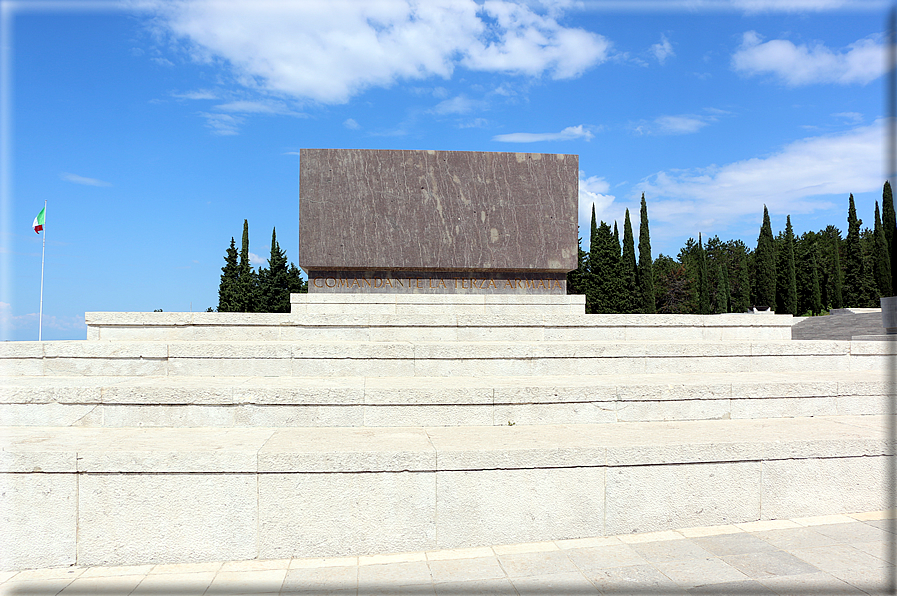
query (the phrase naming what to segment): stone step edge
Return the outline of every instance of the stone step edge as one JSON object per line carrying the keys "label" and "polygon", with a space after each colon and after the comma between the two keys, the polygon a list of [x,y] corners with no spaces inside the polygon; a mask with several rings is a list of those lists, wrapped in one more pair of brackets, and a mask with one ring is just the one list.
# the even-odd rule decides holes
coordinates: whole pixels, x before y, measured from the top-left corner
{"label": "stone step edge", "polygon": [[749,339],[728,341],[672,341],[654,340],[620,341],[573,340],[495,341],[309,341],[247,341],[145,340],[107,341],[0,342],[0,360],[58,358],[163,359],[168,358],[255,359],[328,358],[338,359],[483,358],[557,358],[580,357],[646,358],[682,357],[897,355],[897,342],[826,340],[801,341]]}
{"label": "stone step edge", "polygon": [[[852,396],[888,396],[896,388],[884,377],[863,371],[804,371],[767,374],[761,381],[756,373],[718,373],[702,375],[651,374],[637,375],[493,377],[452,377],[450,384],[445,377],[302,377],[299,383],[292,377],[186,377],[176,376],[108,377],[26,376],[0,377],[0,404],[126,404],[143,405],[152,400],[154,405],[228,405],[251,404],[266,405],[484,405],[691,400],[843,397]],[[406,401],[395,400],[396,395],[409,397]]]}
{"label": "stone step edge", "polygon": [[869,457],[894,455],[895,437],[887,435],[894,419],[881,415],[798,418],[661,422],[630,422],[613,424],[573,425],[379,428],[373,427],[242,428],[144,428],[0,427],[0,473],[146,473],[177,474],[212,473],[285,474],[294,473],[438,472],[521,469],[600,468],[680,464]]}
{"label": "stone step edge", "polygon": [[88,327],[182,327],[189,326],[204,327],[260,326],[267,327],[293,326],[308,327],[379,327],[508,327],[596,327],[600,328],[635,327],[646,328],[713,327],[790,328],[797,322],[792,316],[770,317],[759,317],[749,314],[693,315],[572,314],[536,313],[509,313],[455,314],[423,313],[385,314],[363,313],[340,314],[312,313],[299,316],[289,313],[197,313],[87,312],[84,319]]}

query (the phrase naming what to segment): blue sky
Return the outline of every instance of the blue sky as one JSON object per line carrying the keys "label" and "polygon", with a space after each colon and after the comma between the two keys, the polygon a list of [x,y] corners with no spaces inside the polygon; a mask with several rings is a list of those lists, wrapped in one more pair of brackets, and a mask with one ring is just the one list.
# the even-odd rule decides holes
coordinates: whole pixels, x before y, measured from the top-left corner
{"label": "blue sky", "polygon": [[32,219],[48,201],[43,339],[83,339],[85,311],[200,311],[215,305],[224,251],[248,218],[255,265],[266,264],[273,229],[291,261],[298,253],[298,148],[420,149],[568,153],[580,155],[580,227],[587,247],[589,211],[594,202],[601,220],[621,222],[626,207],[636,216],[643,191],[649,206],[653,255],[676,254],[688,237],[720,235],[755,245],[765,203],[777,233],[790,213],[797,234],[834,224],[846,232],[847,194],[854,193],[859,217],[869,226],[885,177],[882,140],[885,2],[824,0],[589,1],[359,0],[88,1],[2,1],[2,106],[0,333],[4,339],[36,340],[42,238],[31,230]]}

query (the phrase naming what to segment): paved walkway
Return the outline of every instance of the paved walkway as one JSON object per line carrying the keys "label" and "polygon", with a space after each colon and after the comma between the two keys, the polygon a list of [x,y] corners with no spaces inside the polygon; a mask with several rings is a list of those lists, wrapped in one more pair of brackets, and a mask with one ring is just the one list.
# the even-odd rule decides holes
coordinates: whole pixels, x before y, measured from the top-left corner
{"label": "paved walkway", "polygon": [[872,335],[880,335],[885,333],[882,323],[882,317],[880,309],[876,312],[850,312],[843,310],[826,316],[806,317],[799,318],[797,323],[792,326],[792,339],[799,340],[851,340],[853,336]]}
{"label": "paved walkway", "polygon": [[757,522],[652,533],[464,549],[341,558],[246,561],[118,567],[76,567],[0,572],[0,595],[220,595],[303,594],[402,595],[545,594],[568,595],[627,594],[798,595],[805,596],[889,594],[886,585],[894,571],[893,546],[893,512],[870,512],[854,514]]}

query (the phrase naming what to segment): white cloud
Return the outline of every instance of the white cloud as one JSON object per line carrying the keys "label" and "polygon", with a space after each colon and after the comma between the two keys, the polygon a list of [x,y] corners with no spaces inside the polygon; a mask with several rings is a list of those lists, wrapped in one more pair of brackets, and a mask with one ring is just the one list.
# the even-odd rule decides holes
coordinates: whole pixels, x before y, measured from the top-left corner
{"label": "white cloud", "polygon": [[863,120],[863,115],[859,113],[855,112],[841,112],[832,114],[833,117],[839,118],[848,121],[852,124],[860,124]]}
{"label": "white cloud", "polygon": [[869,126],[858,127],[841,134],[811,137],[793,142],[769,157],[748,159],[721,166],[715,165],[700,169],[661,171],[636,185],[637,192],[644,192],[651,203],[652,218],[676,225],[680,229],[721,232],[728,226],[747,216],[755,217],[765,203],[771,211],[781,214],[801,214],[831,208],[833,203],[819,197],[829,195],[844,197],[849,193],[867,192],[880,188],[884,178],[881,168],[881,156],[883,145],[883,123],[879,121]]}
{"label": "white cloud", "polygon": [[260,256],[254,253],[250,252],[249,257],[250,264],[256,266],[263,266],[267,264],[267,259]]}
{"label": "white cloud", "polygon": [[543,15],[526,5],[500,0],[382,0],[375,2],[344,0],[285,2],[278,0],[188,0],[177,2],[166,0],[138,0],[132,5],[152,12],[156,26],[176,39],[185,41],[194,58],[199,61],[222,59],[231,66],[238,81],[247,87],[327,103],[342,103],[367,88],[377,86],[387,87],[399,80],[423,79],[435,76],[449,78],[458,65],[477,71],[512,73],[531,76],[545,75],[558,79],[570,78],[607,59],[611,43],[602,36],[582,29],[562,26],[553,18],[561,12],[557,5]]}
{"label": "white cloud", "polygon": [[199,115],[205,118],[207,127],[211,129],[216,134],[224,136],[236,135],[239,134],[239,126],[244,121],[243,118],[232,116],[228,114],[212,113],[200,112]]}
{"label": "white cloud", "polygon": [[[10,330],[33,329],[35,335],[33,339],[36,340],[39,322],[39,313],[35,312],[18,315],[13,314],[11,304],[4,302],[0,302],[0,327]],[[86,329],[86,324],[83,316],[59,316],[43,313],[41,324],[43,329],[66,330],[73,330]]]}
{"label": "white cloud", "polygon": [[732,57],[732,69],[748,76],[766,74],[772,75],[788,86],[798,86],[816,83],[866,84],[882,75],[885,69],[885,47],[879,41],[869,38],[859,40],[847,46],[846,50],[833,51],[820,43],[811,46],[803,45],[797,46],[789,40],[771,40],[763,43],[761,36],[753,30],[744,33],[741,45]]}
{"label": "white cloud", "polygon": [[356,130],[360,128],[359,123],[350,117],[343,122],[343,126],[348,129],[352,130]]}
{"label": "white cloud", "polygon": [[201,100],[209,100],[218,99],[218,95],[214,92],[210,90],[203,89],[184,93],[172,93],[171,95],[176,98],[182,99]]}
{"label": "white cloud", "polygon": [[238,100],[214,106],[214,109],[225,112],[240,113],[275,114],[280,114],[301,116],[302,115],[289,108],[285,103],[277,101],[260,101]]}
{"label": "white cloud", "polygon": [[480,109],[484,108],[486,104],[484,101],[471,99],[463,95],[460,95],[453,98],[444,100],[431,109],[430,112],[441,115],[448,114],[465,114],[470,112],[475,109]]}
{"label": "white cloud", "polygon": [[676,56],[672,47],[665,34],[661,34],[661,40],[659,43],[651,45],[651,51],[660,64],[663,65],[668,57]]}
{"label": "white cloud", "polygon": [[579,193],[578,216],[579,230],[584,242],[584,249],[587,249],[589,240],[592,205],[595,205],[596,220],[608,219],[606,213],[615,199],[614,195],[607,194],[610,188],[609,184],[604,178],[594,176],[586,177],[584,171],[579,171]]}
{"label": "white cloud", "polygon": [[594,136],[592,132],[584,128],[583,124],[566,128],[561,131],[556,133],[513,133],[498,135],[494,136],[492,140],[502,142],[525,143],[545,141],[572,140],[582,138],[586,140],[591,140]]}
{"label": "white cloud", "polygon": [[655,135],[678,135],[695,133],[709,124],[717,121],[719,116],[729,113],[712,108],[704,108],[705,114],[664,115],[656,118],[650,122],[639,122],[634,129],[638,134]]}
{"label": "white cloud", "polygon": [[105,187],[112,186],[111,183],[97,179],[85,177],[70,173],[60,173],[60,179],[73,183],[91,186]]}

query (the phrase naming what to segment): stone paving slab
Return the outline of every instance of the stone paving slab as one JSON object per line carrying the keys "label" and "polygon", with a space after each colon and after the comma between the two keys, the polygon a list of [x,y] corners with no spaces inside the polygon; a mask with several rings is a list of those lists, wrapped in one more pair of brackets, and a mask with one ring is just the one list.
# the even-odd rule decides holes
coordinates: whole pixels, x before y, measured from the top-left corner
{"label": "stone paving slab", "polygon": [[115,567],[69,567],[0,572],[0,594],[5,596],[94,595],[241,595],[346,594],[355,596],[381,594],[405,595],[534,594],[582,595],[619,594],[714,594],[808,596],[888,594],[896,573],[892,563],[895,536],[888,532],[883,542],[871,543],[864,539],[881,535],[882,529],[871,522],[894,521],[895,510],[821,517],[774,520],[722,527],[686,528],[662,532],[448,550],[334,558],[265,560]]}

